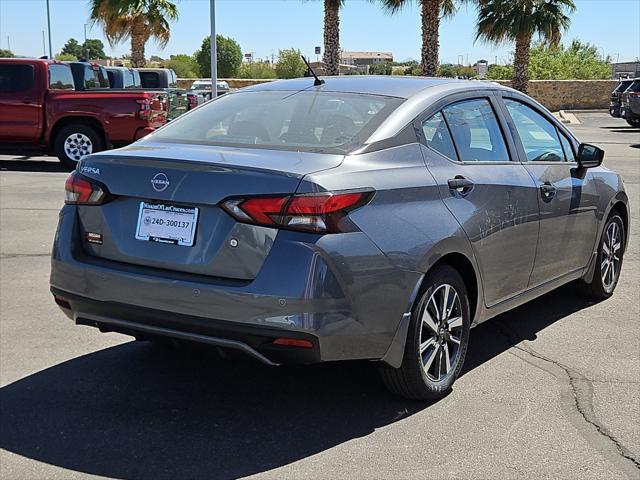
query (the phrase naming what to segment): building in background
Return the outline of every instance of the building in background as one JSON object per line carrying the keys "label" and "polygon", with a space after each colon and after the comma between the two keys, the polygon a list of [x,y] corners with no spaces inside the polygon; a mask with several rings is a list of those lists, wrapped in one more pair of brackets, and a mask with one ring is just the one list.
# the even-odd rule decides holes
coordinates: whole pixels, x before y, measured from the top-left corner
{"label": "building in background", "polygon": [[480,79],[485,79],[488,72],[488,61],[483,59],[481,59],[476,62],[473,67],[477,74]]}
{"label": "building in background", "polygon": [[640,77],[640,61],[635,61],[633,62],[628,62],[612,63],[612,79],[627,78],[633,78]]}
{"label": "building in background", "polygon": [[386,62],[393,62],[393,54],[389,52],[361,51],[341,51],[340,58],[340,64],[354,66],[360,71],[365,73],[368,71],[368,67],[375,64]]}

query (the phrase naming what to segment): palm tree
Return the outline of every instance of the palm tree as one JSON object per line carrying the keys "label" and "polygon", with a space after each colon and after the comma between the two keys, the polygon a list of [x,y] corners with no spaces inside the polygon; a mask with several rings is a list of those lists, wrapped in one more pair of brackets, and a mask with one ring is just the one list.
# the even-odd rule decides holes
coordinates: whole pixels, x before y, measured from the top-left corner
{"label": "palm tree", "polygon": [[339,27],[340,22],[339,13],[340,8],[344,5],[344,0],[324,0],[324,46],[323,61],[325,65],[325,70],[327,75],[339,75],[340,54]]}
{"label": "palm tree", "polygon": [[512,83],[514,88],[526,93],[528,84],[528,71],[531,43],[533,35],[537,34],[544,43],[550,46],[557,46],[560,41],[562,31],[567,29],[570,23],[570,19],[567,14],[571,13],[576,9],[573,0],[478,0],[478,18],[476,38],[499,44],[505,41],[515,41],[514,69]]}
{"label": "palm tree", "polygon": [[129,38],[131,39],[131,58],[133,67],[143,67],[145,63],[145,44],[153,36],[162,48],[167,45],[170,37],[170,23],[178,18],[177,6],[171,0],[89,0],[90,18],[94,23],[102,24],[107,41],[113,46]]}
{"label": "palm tree", "polygon": [[[416,0],[420,5],[421,12],[422,34],[421,63],[422,75],[429,76],[437,76],[439,65],[439,28],[441,18],[452,16],[457,11],[456,0]],[[385,8],[388,9],[391,13],[395,13],[402,8],[412,0],[381,0]]]}

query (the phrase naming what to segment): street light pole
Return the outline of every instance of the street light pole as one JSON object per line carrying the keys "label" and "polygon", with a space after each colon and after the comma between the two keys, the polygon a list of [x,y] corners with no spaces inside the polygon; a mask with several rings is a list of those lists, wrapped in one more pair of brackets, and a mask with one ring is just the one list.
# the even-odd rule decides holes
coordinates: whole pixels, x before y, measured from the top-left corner
{"label": "street light pole", "polygon": [[53,58],[52,51],[51,29],[50,14],[50,9],[49,0],[46,0],[47,18],[48,37],[49,49],[49,59]]}
{"label": "street light pole", "polygon": [[212,98],[215,98],[217,95],[217,44],[216,39],[215,16],[215,0],[210,0],[210,27],[211,33],[210,37],[211,65]]}

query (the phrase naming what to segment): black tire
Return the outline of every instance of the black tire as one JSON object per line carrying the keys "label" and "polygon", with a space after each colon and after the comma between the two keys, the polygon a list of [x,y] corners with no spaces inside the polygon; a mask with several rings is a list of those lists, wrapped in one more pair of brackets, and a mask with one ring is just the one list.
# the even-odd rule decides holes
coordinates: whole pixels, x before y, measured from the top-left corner
{"label": "black tire", "polygon": [[[100,151],[104,149],[104,140],[101,134],[93,127],[83,124],[72,124],[63,127],[59,130],[55,137],[53,145],[55,154],[63,165],[70,169],[75,169],[77,163],[82,153],[81,149],[85,149],[86,154]],[[77,157],[71,157],[64,146],[68,139],[78,143],[83,143],[79,147]],[[86,139],[90,140],[90,145],[86,144]]]}
{"label": "black tire", "polygon": [[[435,401],[447,395],[462,369],[468,345],[471,319],[467,290],[459,273],[447,264],[436,267],[426,275],[421,295],[413,310],[408,332],[402,364],[398,369],[386,366],[380,368],[381,376],[384,384],[392,393],[409,399]],[[456,338],[461,342],[457,345],[446,339],[447,331],[443,332],[446,338],[438,340],[421,353],[421,336],[429,339],[423,342],[424,345],[438,336],[423,320],[423,314],[426,308],[433,312],[432,294],[437,301],[438,294],[443,294],[446,285],[453,287],[459,299],[459,303],[455,305],[455,298],[451,302],[450,315],[451,319],[462,317],[461,326],[448,332],[449,339]],[[447,344],[446,353],[452,353],[456,347],[454,362],[442,377],[437,379],[431,373],[435,367],[439,378],[442,371],[442,361],[446,363],[445,348],[437,346]],[[435,319],[431,316],[440,331],[447,320]],[[424,364],[430,363],[430,367]]]}
{"label": "black tire", "polygon": [[[599,245],[593,277],[590,282],[581,282],[581,291],[586,297],[597,300],[603,300],[609,298],[614,292],[618,282],[623,262],[626,234],[624,222],[618,212],[614,210],[609,216],[603,229]],[[617,230],[619,233],[619,250],[612,249],[609,243],[610,236],[607,234],[612,230]],[[607,267],[608,262],[612,262],[613,267],[609,266],[614,269],[612,278],[605,276],[605,272],[608,272]]]}
{"label": "black tire", "polygon": [[626,119],[627,122],[630,126],[635,127],[640,127],[640,118],[632,118],[630,119]]}

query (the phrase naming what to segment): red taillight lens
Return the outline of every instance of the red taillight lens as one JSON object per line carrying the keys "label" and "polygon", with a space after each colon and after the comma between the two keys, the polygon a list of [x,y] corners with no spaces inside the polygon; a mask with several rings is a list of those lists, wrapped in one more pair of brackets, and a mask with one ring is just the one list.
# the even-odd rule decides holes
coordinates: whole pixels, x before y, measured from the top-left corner
{"label": "red taillight lens", "polygon": [[305,339],[283,338],[278,338],[273,341],[273,344],[283,346],[290,347],[309,348],[313,348],[313,343],[310,341]]}
{"label": "red taillight lens", "polygon": [[630,92],[629,95],[629,97],[640,97],[640,92]]}
{"label": "red taillight lens", "polygon": [[193,109],[194,108],[197,106],[197,99],[196,95],[192,94],[188,94],[187,96],[189,107],[189,109]]}
{"label": "red taillight lens", "polygon": [[355,230],[354,226],[346,217],[349,212],[367,203],[373,195],[372,191],[363,192],[307,194],[289,196],[267,197],[255,197],[244,199],[231,199],[222,203],[222,207],[229,213],[238,220],[245,223],[251,223],[268,226],[321,233],[335,233]]}
{"label": "red taillight lens", "polygon": [[102,203],[106,196],[105,191],[98,185],[91,182],[74,171],[67,177],[65,184],[65,190],[66,194],[65,203],[70,204],[92,204],[96,205]]}
{"label": "red taillight lens", "polygon": [[147,120],[150,118],[152,110],[152,100],[149,98],[145,98],[141,99],[137,99],[136,102],[140,105],[138,113],[138,117],[143,120]]}

